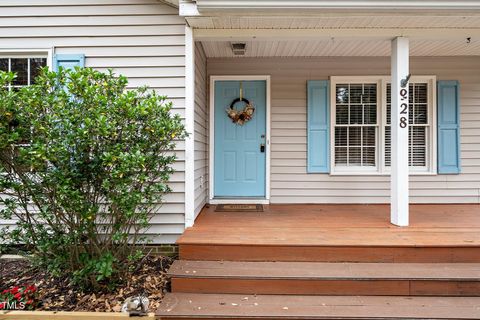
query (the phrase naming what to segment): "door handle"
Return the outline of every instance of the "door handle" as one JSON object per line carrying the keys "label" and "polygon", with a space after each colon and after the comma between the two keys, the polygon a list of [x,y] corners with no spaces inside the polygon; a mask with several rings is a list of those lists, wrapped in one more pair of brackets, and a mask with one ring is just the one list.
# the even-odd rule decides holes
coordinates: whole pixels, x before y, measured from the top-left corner
{"label": "door handle", "polygon": [[260,152],[263,153],[265,152],[265,144],[263,143],[261,144],[260,145]]}

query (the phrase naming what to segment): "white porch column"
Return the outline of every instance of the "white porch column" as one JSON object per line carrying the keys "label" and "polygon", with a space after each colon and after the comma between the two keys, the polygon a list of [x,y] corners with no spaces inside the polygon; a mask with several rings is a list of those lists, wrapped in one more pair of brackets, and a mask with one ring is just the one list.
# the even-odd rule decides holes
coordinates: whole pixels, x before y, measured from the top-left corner
{"label": "white porch column", "polygon": [[409,54],[409,42],[408,38],[398,37],[392,40],[391,67],[391,161],[391,223],[400,226],[408,226],[409,222],[409,186],[408,141],[408,96]]}
{"label": "white porch column", "polygon": [[185,30],[185,111],[185,128],[189,135],[185,140],[185,227],[191,227],[194,223],[194,206],[195,197],[194,180],[194,118],[195,96],[195,45],[192,28],[186,25]]}

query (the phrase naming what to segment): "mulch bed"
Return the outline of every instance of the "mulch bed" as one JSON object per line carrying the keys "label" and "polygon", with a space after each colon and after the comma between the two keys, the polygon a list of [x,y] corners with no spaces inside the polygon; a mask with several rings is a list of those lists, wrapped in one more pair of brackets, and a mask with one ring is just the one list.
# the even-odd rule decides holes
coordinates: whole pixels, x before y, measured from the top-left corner
{"label": "mulch bed", "polygon": [[173,261],[170,257],[149,256],[144,259],[136,270],[132,272],[126,284],[120,285],[112,292],[105,293],[101,292],[87,293],[77,292],[78,288],[71,284],[68,276],[58,277],[53,277],[44,271],[33,268],[28,260],[10,260],[0,259],[0,291],[16,286],[36,284],[37,288],[37,298],[40,306],[35,310],[52,311],[84,311],[107,312],[121,312],[121,307],[126,298],[141,295],[147,296],[150,302],[149,311],[152,312],[156,310],[169,286],[169,282],[166,275],[166,271]]}

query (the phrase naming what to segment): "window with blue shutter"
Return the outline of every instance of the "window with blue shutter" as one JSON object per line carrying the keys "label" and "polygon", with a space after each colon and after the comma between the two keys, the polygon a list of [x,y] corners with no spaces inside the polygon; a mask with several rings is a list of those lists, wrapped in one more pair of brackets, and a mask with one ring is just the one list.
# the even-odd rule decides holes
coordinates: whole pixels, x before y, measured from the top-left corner
{"label": "window with blue shutter", "polygon": [[460,114],[459,91],[459,81],[438,81],[437,88],[437,113],[438,119],[437,123],[438,131],[438,152],[437,156],[438,162],[438,174],[456,174],[460,173]]}
{"label": "window with blue shutter", "polygon": [[65,69],[75,69],[73,68],[77,66],[83,68],[85,65],[85,58],[84,54],[56,54],[54,57],[54,64],[53,62],[54,71],[58,71],[59,67],[63,67]]}
{"label": "window with blue shutter", "polygon": [[329,173],[330,151],[329,116],[329,100],[329,80],[318,80],[316,81],[308,81],[307,86],[307,93],[308,97],[307,108],[307,115],[308,119],[307,126],[307,145],[307,172],[312,173]]}

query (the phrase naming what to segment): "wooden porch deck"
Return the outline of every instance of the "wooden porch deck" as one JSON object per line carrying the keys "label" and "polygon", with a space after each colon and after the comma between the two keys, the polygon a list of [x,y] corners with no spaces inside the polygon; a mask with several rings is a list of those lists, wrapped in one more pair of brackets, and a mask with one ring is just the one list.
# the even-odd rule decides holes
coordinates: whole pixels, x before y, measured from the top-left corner
{"label": "wooden porch deck", "polygon": [[[194,226],[188,229],[178,241],[181,259],[204,260],[286,261],[315,261],[396,262],[427,262],[480,262],[480,204],[466,204],[410,205],[410,218],[411,222],[409,227],[397,227],[389,223],[389,205],[320,205],[272,205],[264,206],[265,212],[215,212],[215,206],[206,207],[197,219]],[[429,249],[421,252],[417,248]],[[275,245],[275,250],[270,249]]]}
{"label": "wooden porch deck", "polygon": [[215,212],[214,206],[204,209],[194,226],[188,229],[178,241],[181,260],[175,261],[169,271],[172,293],[168,293],[157,312],[159,319],[249,320],[254,319],[435,319],[480,319],[480,205],[411,205],[411,226],[401,228],[389,224],[389,207],[385,205],[271,205],[265,207],[265,212]]}

